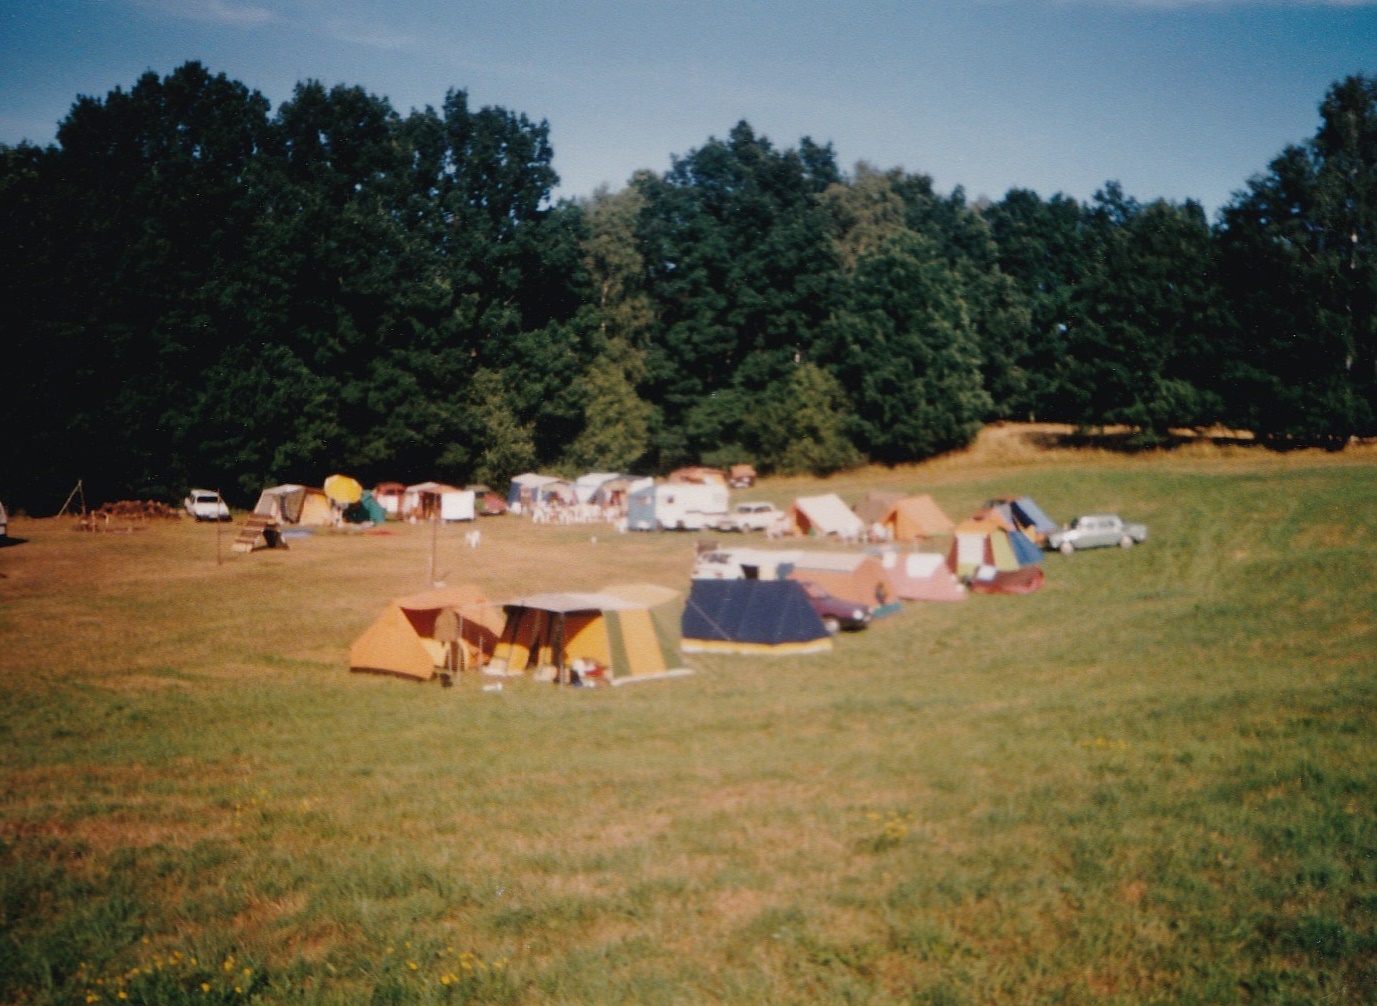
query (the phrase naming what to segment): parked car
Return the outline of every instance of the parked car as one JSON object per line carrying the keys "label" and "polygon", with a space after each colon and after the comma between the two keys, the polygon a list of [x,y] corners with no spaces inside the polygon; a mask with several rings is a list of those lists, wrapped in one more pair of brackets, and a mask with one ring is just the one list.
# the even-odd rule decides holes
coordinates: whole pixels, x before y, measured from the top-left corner
{"label": "parked car", "polygon": [[1047,547],[1068,554],[1081,549],[1114,546],[1129,548],[1146,540],[1149,532],[1144,524],[1126,522],[1118,514],[1104,513],[1080,515],[1065,528],[1051,533],[1047,539]]}
{"label": "parked car", "polygon": [[712,526],[716,530],[726,532],[764,531],[784,517],[784,513],[768,502],[750,502],[739,504],[730,512],[721,516]]}
{"label": "parked car", "polygon": [[217,492],[203,489],[192,489],[184,500],[184,509],[198,521],[227,521],[232,518],[229,509]]}
{"label": "parked car", "polygon": [[808,581],[801,581],[812,605],[829,633],[835,633],[840,630],[858,631],[866,628],[871,620],[871,611],[868,607],[835,597],[816,584]]}

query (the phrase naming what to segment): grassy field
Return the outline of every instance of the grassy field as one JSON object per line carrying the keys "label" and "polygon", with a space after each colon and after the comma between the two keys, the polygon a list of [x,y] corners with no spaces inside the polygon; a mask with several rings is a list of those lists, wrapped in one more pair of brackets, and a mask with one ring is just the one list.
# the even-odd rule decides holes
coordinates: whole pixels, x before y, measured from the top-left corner
{"label": "grassy field", "polygon": [[76,533],[66,519],[14,519],[0,555],[0,1003],[500,1003],[523,1004],[1363,1003],[1377,996],[1377,453],[1276,454],[1206,445],[1141,456],[1030,447],[1029,435],[1007,430],[970,452],[915,467],[763,484],[752,496],[786,504],[796,493],[894,488],[928,491],[955,517],[995,494],[1030,493],[1057,519],[1104,507],[1151,525],[1146,546],[1049,557],[1041,593],[908,607],[820,655],[772,660],[721,656],[691,658],[695,676],[619,689],[564,689],[517,679],[495,694],[470,677],[451,689],[347,673],[347,646],[392,597],[426,587],[433,554],[443,580],[478,583],[496,601],[528,591],[647,581],[685,587],[694,538],[484,519],[482,547],[465,549],[460,528],[395,527],[388,536],[320,532],[283,550],[231,556],[228,531],[183,520],[125,534]]}

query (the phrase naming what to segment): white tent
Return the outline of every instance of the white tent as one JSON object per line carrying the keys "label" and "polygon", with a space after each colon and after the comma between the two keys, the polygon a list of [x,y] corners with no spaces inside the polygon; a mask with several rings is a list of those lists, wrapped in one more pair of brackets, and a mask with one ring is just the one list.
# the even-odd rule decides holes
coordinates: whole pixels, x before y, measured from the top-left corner
{"label": "white tent", "polygon": [[835,493],[797,498],[789,510],[789,519],[800,533],[834,534],[844,539],[855,540],[864,537],[866,528],[864,522]]}
{"label": "white tent", "polygon": [[594,496],[597,491],[603,484],[619,477],[617,473],[589,473],[577,478],[573,484],[574,492],[578,502],[583,503],[589,502]]}

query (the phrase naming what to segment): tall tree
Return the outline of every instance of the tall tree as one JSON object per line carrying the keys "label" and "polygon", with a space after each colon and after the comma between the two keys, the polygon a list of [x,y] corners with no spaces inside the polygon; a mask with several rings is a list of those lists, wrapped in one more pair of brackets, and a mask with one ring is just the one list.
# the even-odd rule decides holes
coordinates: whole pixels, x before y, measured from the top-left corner
{"label": "tall tree", "polygon": [[786,375],[765,389],[753,404],[745,423],[745,433],[755,448],[750,454],[764,470],[788,475],[807,474],[827,475],[854,466],[864,460],[847,435],[850,406],[840,382],[820,366],[804,361],[790,368]]}
{"label": "tall tree", "polygon": [[44,339],[47,354],[30,358],[41,367],[53,367],[54,414],[59,415],[66,445],[59,455],[71,481],[80,476],[99,495],[135,493],[165,496],[180,492],[195,466],[198,446],[184,420],[197,398],[201,375],[238,330],[239,304],[233,294],[245,257],[246,234],[261,205],[254,163],[266,131],[268,104],[262,96],[193,62],[162,78],[147,72],[128,93],[118,88],[104,99],[81,97],[58,128],[58,147],[45,157],[36,196],[44,204],[51,251],[41,258],[62,298],[21,321],[29,337]]}
{"label": "tall tree", "polygon": [[1235,421],[1277,440],[1341,444],[1352,434],[1377,432],[1377,79],[1354,75],[1332,86],[1320,106],[1321,127],[1309,142],[1288,147],[1223,210],[1220,237],[1231,304],[1240,324],[1227,367],[1229,401]]}
{"label": "tall tree", "polygon": [[1001,273],[1017,286],[1027,313],[1023,334],[1015,339],[1009,366],[1017,367],[1021,378],[1020,386],[1001,396],[1000,413],[1009,418],[1076,421],[1083,410],[1081,388],[1073,381],[1067,336],[1073,326],[1079,325],[1082,306],[1076,295],[1082,279],[1098,268],[1102,256],[1081,204],[1059,193],[1045,201],[1031,190],[1013,189],[999,202],[985,208],[982,213],[990,225]]}
{"label": "tall tree", "polygon": [[906,230],[859,260],[842,306],[829,324],[825,361],[839,378],[855,410],[853,442],[873,459],[890,463],[916,460],[970,442],[991,405],[981,378],[979,340],[964,302],[962,280],[933,241]]}
{"label": "tall tree", "polygon": [[1219,365],[1217,347],[1222,325],[1222,302],[1215,248],[1202,207],[1191,201],[1178,205],[1159,200],[1145,206],[1126,196],[1116,183],[1109,183],[1097,196],[1089,215],[1100,257],[1081,278],[1075,298],[1080,307],[1066,335],[1069,368],[1081,407],[1074,419],[1086,425],[1124,424],[1135,428],[1143,442],[1160,442],[1171,426],[1203,426],[1219,420],[1222,408],[1214,391]]}
{"label": "tall tree", "polygon": [[591,295],[580,316],[589,331],[591,363],[574,384],[582,413],[582,429],[565,451],[562,460],[566,468],[630,471],[641,463],[649,449],[655,408],[639,395],[637,385],[647,377],[645,356],[655,312],[644,289],[644,260],[637,242],[637,221],[644,207],[644,196],[633,186],[614,195],[602,188],[582,207],[587,221],[582,257]]}
{"label": "tall tree", "polygon": [[[776,380],[809,345],[830,307],[835,255],[817,197],[839,177],[830,149],[804,139],[797,150],[780,151],[743,121],[723,140],[714,139],[676,162],[664,178],[642,173],[635,182],[646,201],[640,229],[650,294],[658,308],[658,322],[649,357],[650,391],[663,409],[659,450],[664,464],[696,459],[730,437],[743,415],[704,407],[709,398],[734,389],[758,393]],[[687,419],[697,409],[699,421],[690,434]],[[745,402],[745,396],[726,394],[723,402]]]}

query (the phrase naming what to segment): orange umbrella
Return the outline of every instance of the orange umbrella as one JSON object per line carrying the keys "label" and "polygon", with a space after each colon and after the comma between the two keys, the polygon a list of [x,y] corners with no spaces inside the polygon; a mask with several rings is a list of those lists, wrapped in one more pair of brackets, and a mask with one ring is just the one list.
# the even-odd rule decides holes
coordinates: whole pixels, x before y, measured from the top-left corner
{"label": "orange umbrella", "polygon": [[325,494],[332,500],[346,506],[360,501],[363,490],[361,484],[351,477],[335,474],[326,479],[323,486]]}

